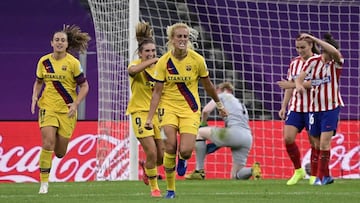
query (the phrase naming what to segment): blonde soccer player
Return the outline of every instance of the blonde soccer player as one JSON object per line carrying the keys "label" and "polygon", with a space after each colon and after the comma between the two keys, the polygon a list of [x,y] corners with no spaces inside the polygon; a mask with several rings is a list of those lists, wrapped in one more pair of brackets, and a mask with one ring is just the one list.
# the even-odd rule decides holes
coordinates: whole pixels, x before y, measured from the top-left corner
{"label": "blonde soccer player", "polygon": [[154,117],[152,121],[154,124],[154,128],[149,130],[145,128],[145,122],[148,114],[153,87],[155,82],[153,78],[156,63],[159,59],[156,55],[156,46],[153,37],[153,32],[149,24],[145,22],[139,22],[136,28],[136,36],[138,43],[138,53],[139,59],[133,61],[129,64],[128,69],[131,91],[132,94],[127,107],[127,114],[131,115],[132,126],[136,137],[140,143],[146,155],[146,163],[140,162],[141,166],[143,169],[143,180],[146,185],[150,185],[151,195],[153,197],[162,197],[161,192],[159,188],[157,179],[158,175],[157,167],[162,165],[164,149],[164,145],[160,135],[159,122],[158,117]]}
{"label": "blonde soccer player", "polygon": [[[88,33],[82,32],[78,26],[66,26],[61,30],[54,33],[51,40],[51,44],[53,52],[45,55],[39,59],[36,72],[36,79],[33,86],[31,109],[33,115],[37,104],[39,108],[39,115],[38,120],[40,128],[42,140],[42,148],[40,154],[39,164],[40,170],[40,187],[39,194],[44,194],[48,193],[49,174],[51,169],[52,159],[54,152],[57,157],[61,158],[65,156],[68,144],[74,130],[77,120],[77,112],[78,106],[85,98],[89,90],[89,86],[78,59],[76,59],[69,51],[86,51],[89,39],[91,39]],[[44,85],[44,89],[39,100],[40,93]],[[75,91],[79,86],[79,92]]]}
{"label": "blonde soccer player", "polygon": [[309,131],[310,135],[317,139],[320,144],[319,160],[316,178],[314,185],[325,185],[333,183],[334,181],[330,174],[329,168],[329,164],[332,136],[335,135],[339,119],[340,109],[344,104],[340,93],[339,82],[344,59],[338,49],[339,48],[338,44],[329,33],[324,36],[324,41],[311,35],[304,33],[300,38],[307,38],[312,40],[322,48],[322,54],[311,57],[306,61],[298,78],[295,80],[297,92],[302,93],[305,91],[303,84],[306,75],[310,74],[311,83],[312,87],[311,92],[311,101],[309,113]]}
{"label": "blonde soccer player", "polygon": [[[158,106],[161,101],[161,108],[159,111],[163,113],[163,117],[160,125],[165,135],[165,147],[164,160],[163,164],[165,169],[166,175],[167,193],[165,198],[175,198],[175,167],[179,176],[184,176],[186,172],[187,164],[186,160],[190,158],[195,145],[196,136],[200,122],[201,107],[198,89],[199,80],[200,80],[208,95],[212,97],[216,104],[221,116],[226,117],[227,113],[223,105],[219,99],[213,84],[209,78],[209,74],[207,68],[204,58],[192,49],[192,43],[189,41],[191,28],[183,23],[177,23],[167,27],[168,44],[168,52],[163,55],[156,64],[156,70],[153,77],[156,81],[151,101],[149,114],[145,124],[147,128],[152,129],[153,125],[152,120]],[[179,145],[177,139],[178,132],[180,134]],[[175,162],[178,155],[178,163]]]}

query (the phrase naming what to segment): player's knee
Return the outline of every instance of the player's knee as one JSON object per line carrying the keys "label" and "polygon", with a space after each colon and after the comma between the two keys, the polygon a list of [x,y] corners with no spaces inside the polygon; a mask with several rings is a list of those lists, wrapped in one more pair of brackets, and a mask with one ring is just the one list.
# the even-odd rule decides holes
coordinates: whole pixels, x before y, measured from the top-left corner
{"label": "player's knee", "polygon": [[155,162],[157,158],[157,154],[155,150],[151,150],[146,152],[146,156],[147,160],[151,160],[151,161]]}
{"label": "player's knee", "polygon": [[331,144],[332,143],[321,143],[320,146],[320,150],[330,150],[331,146],[330,148]]}
{"label": "player's knee", "polygon": [[293,144],[295,140],[295,137],[291,136],[285,136],[284,140],[285,142],[285,144]]}
{"label": "player's knee", "polygon": [[191,158],[191,156],[192,152],[190,151],[182,151],[184,152],[180,152],[181,159],[182,158],[186,160]]}

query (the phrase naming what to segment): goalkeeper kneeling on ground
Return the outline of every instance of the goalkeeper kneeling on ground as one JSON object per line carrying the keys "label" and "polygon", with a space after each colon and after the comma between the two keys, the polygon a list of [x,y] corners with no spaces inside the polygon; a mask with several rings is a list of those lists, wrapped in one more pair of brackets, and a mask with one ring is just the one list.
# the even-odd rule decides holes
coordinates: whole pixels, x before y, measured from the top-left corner
{"label": "goalkeeper kneeling on ground", "polygon": [[[206,155],[214,152],[222,147],[228,147],[231,149],[233,164],[232,162],[231,179],[248,179],[252,177],[256,180],[261,179],[261,171],[260,164],[256,162],[250,167],[246,167],[247,158],[252,144],[252,140],[253,140],[250,127],[248,121],[249,121],[248,112],[244,104],[241,103],[233,94],[233,87],[230,83],[226,82],[218,85],[217,90],[218,95],[223,105],[229,112],[228,116],[225,121],[225,128],[215,127],[209,127],[207,124],[207,118],[212,111],[216,109],[216,103],[212,100],[205,106],[202,112],[202,120],[196,141],[196,168],[192,173],[184,175],[186,180],[201,180],[205,179],[205,169],[204,164]],[[210,143],[206,145],[206,141],[210,141]]]}

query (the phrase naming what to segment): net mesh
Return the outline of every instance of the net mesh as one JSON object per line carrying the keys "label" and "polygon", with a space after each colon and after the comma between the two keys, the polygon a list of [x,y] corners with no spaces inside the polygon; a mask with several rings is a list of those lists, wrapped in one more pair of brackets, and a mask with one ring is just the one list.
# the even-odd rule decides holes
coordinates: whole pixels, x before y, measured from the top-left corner
{"label": "net mesh", "polygon": [[98,101],[99,105],[98,126],[98,141],[96,159],[97,157],[96,176],[97,180],[120,180],[129,178],[129,173],[128,169],[129,163],[129,131],[128,122],[129,118],[125,115],[128,98],[128,77],[127,73],[129,32],[128,25],[129,8],[128,1],[106,0],[91,0],[89,3],[94,23],[97,47],[98,73]]}
{"label": "net mesh", "polygon": [[[334,176],[345,177],[359,177],[359,170],[352,171],[338,160],[351,155],[359,146],[359,77],[359,16],[360,3],[356,1],[272,1],[260,0],[256,1],[230,0],[223,1],[209,0],[167,1],[155,0],[140,1],[140,17],[153,26],[159,54],[166,50],[166,27],[177,22],[184,22],[200,32],[196,50],[205,57],[212,81],[216,84],[225,81],[229,81],[233,83],[236,89],[234,94],[248,107],[254,138],[254,142],[248,161],[248,166],[257,161],[263,166],[264,177],[273,178],[285,178],[291,176],[293,168],[284,148],[282,137],[283,122],[279,120],[278,114],[283,96],[283,91],[276,85],[276,81],[286,78],[287,70],[291,59],[297,55],[295,47],[295,37],[302,32],[309,32],[320,38],[329,31],[340,44],[340,49],[346,61],[341,79],[341,89],[343,98],[346,105],[341,111],[341,120],[337,136],[334,137],[331,167]],[[207,157],[205,166],[207,177],[226,178],[230,177],[231,155],[229,149],[223,149]],[[309,162],[309,146],[307,137],[304,132],[297,138],[297,143],[301,148],[304,168]],[[355,154],[348,165],[353,167],[359,165],[359,155]],[[210,99],[201,87],[200,91],[202,104],[206,104]],[[217,118],[216,113],[210,118],[215,121],[211,124],[220,126],[224,124]],[[190,170],[194,168],[194,159],[189,164]],[[343,156],[338,153],[338,148],[342,149]]]}
{"label": "net mesh", "polygon": [[[153,28],[159,55],[166,51],[166,27],[177,22],[184,22],[201,33],[195,49],[206,58],[211,79],[215,84],[225,81],[233,82],[235,89],[235,95],[248,107],[254,138],[254,143],[248,159],[248,166],[257,161],[262,164],[264,178],[288,178],[292,173],[293,168],[284,148],[282,136],[283,123],[277,114],[281,106],[283,91],[276,85],[277,81],[285,78],[290,60],[297,55],[295,47],[295,37],[301,32],[309,32],[320,38],[329,31],[339,43],[345,62],[340,84],[345,106],[341,111],[339,128],[333,142],[332,158],[330,168],[335,177],[359,177],[359,151],[360,129],[359,124],[360,106],[359,87],[360,5],[358,1],[345,0],[301,1],[294,0],[284,1],[275,1],[259,0],[255,1],[233,0],[220,1],[212,0],[194,0],[182,1],[148,0],[140,2],[140,19],[149,22]],[[107,154],[115,149],[119,150],[115,154],[126,152],[128,139],[128,118],[124,115],[128,99],[128,88],[126,67],[128,56],[128,1],[104,0],[89,0],[94,21],[98,51],[99,89],[99,134],[98,153],[98,167],[100,172],[106,169],[110,173],[126,166],[126,161],[117,169],[113,170],[103,164],[113,165]],[[222,149],[207,157],[205,167],[208,178],[230,178],[231,152],[227,149]],[[297,143],[300,147],[303,158],[302,164],[305,168],[309,161],[309,143],[303,131],[297,138]],[[211,116],[211,125],[224,125],[214,112]],[[204,106],[210,99],[200,86],[201,101]],[[194,155],[189,164],[189,170],[194,169]],[[116,148],[121,143],[124,148]],[[114,143],[109,142],[110,138],[114,139]],[[139,157],[144,158],[142,152]],[[99,177],[106,173],[100,173]]]}

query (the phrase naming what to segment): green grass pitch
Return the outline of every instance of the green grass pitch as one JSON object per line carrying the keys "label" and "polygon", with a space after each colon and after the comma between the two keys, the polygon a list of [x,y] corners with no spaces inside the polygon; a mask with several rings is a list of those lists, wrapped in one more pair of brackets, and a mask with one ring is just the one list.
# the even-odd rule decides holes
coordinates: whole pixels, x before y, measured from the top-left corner
{"label": "green grass pitch", "polygon": [[[257,181],[251,180],[246,181],[222,180],[187,181],[181,180],[177,180],[176,187],[176,199],[150,198],[149,188],[140,181],[119,181],[89,182],[62,182],[50,183],[48,194],[42,195],[37,194],[39,187],[39,183],[0,183],[0,202],[3,203],[75,203],[100,203],[115,202],[119,203],[126,202],[171,202],[198,203],[204,203],[217,202],[221,203],[242,202],[261,202],[268,203],[272,202],[281,203],[312,203],[310,202],[323,203],[360,202],[360,180],[353,180],[337,179],[334,184],[323,186],[312,186],[308,184],[308,180],[304,180],[293,186],[286,186],[286,180],[261,180]],[[164,194],[165,190],[165,183],[162,179],[159,184]]]}

